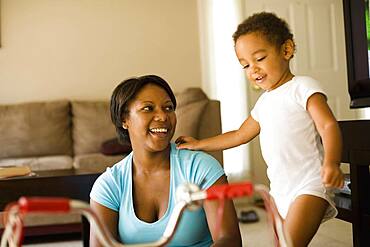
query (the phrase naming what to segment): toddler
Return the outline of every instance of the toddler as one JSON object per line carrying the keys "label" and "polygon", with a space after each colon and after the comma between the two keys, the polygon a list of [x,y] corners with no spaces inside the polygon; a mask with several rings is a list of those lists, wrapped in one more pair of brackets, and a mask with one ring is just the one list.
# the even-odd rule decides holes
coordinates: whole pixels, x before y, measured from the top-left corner
{"label": "toddler", "polygon": [[286,22],[272,13],[261,12],[251,16],[239,25],[233,36],[236,55],[250,83],[254,83],[264,90],[252,110],[250,115],[242,124],[239,129],[221,134],[217,136],[201,140],[197,140],[191,137],[180,137],[176,140],[178,149],[188,149],[210,151],[227,149],[250,142],[256,135],[260,135],[262,155],[268,166],[267,173],[270,183],[270,192],[276,202],[279,212],[284,219],[286,230],[290,236],[293,246],[307,246],[317,231],[321,222],[336,216],[337,212],[329,192],[330,188],[343,186],[343,175],[339,167],[342,147],[340,131],[337,122],[326,101],[326,95],[316,80],[307,76],[294,76],[290,70],[289,63],[295,52],[295,45],[292,34]]}

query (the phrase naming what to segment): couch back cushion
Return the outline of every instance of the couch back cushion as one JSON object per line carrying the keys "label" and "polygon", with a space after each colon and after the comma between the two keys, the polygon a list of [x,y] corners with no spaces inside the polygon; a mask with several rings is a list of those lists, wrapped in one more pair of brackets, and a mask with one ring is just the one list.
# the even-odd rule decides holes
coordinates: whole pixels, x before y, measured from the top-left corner
{"label": "couch back cushion", "polygon": [[73,146],[74,154],[76,155],[92,153],[99,153],[101,149],[102,143],[117,136],[116,135],[115,127],[112,122],[111,123],[109,101],[72,101],[72,116],[73,128],[72,132],[73,138]]}
{"label": "couch back cushion", "polygon": [[[76,155],[93,153],[97,153],[101,151],[102,144],[108,140],[116,137],[116,133],[115,128],[110,118],[110,109],[108,101],[72,101],[72,114],[73,128],[72,132],[73,136],[73,150]],[[180,135],[192,136],[198,139],[199,135],[199,129],[201,117],[210,101],[204,92],[199,88],[189,88],[182,92],[175,93],[177,104],[176,114],[177,116],[177,125],[173,140],[173,141]]]}
{"label": "couch back cushion", "polygon": [[191,136],[197,138],[199,137],[199,130],[200,120],[205,108],[209,102],[208,98],[203,91],[199,88],[189,88],[184,91],[180,93],[175,93],[177,104],[176,114],[177,116],[177,125],[176,130],[174,134],[173,140],[176,140],[176,138],[183,135],[186,136]]}
{"label": "couch back cushion", "polygon": [[0,105],[0,158],[17,157],[26,157],[52,155],[68,155],[72,154],[72,144],[70,128],[71,123],[70,118],[70,108],[68,100],[59,100],[61,101],[40,102],[26,103],[7,105]]}

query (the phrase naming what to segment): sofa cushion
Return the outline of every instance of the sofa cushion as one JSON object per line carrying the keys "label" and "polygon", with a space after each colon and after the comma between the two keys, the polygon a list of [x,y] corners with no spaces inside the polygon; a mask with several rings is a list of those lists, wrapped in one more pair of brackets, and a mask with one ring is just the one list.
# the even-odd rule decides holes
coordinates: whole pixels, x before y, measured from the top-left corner
{"label": "sofa cushion", "polygon": [[111,167],[112,166],[119,161],[123,159],[126,155],[109,155],[109,156],[99,153],[94,153],[92,154],[84,154],[75,156],[73,166],[77,169],[87,171],[99,172],[103,172],[107,167]]}
{"label": "sofa cushion", "polygon": [[182,135],[198,138],[198,134],[200,121],[202,113],[204,112],[205,108],[209,101],[208,97],[204,93],[200,88],[188,88],[188,89],[180,93],[175,94],[177,102],[177,107],[176,111],[177,119],[177,125],[173,140]]}
{"label": "sofa cushion", "polygon": [[187,105],[204,100],[209,100],[206,94],[199,88],[188,88],[181,92],[176,92],[175,95],[177,103],[177,108],[180,108]]}
{"label": "sofa cushion", "polygon": [[116,136],[115,127],[111,121],[110,114],[109,101],[72,101],[73,129],[72,128],[73,142],[73,149],[75,154],[77,155],[81,154],[96,153],[100,152],[101,144],[105,141],[113,138]]}
{"label": "sofa cushion", "polygon": [[72,154],[72,144],[70,128],[70,119],[69,102],[65,100],[59,101],[26,103],[7,105],[0,105],[0,158],[17,157]]}
{"label": "sofa cushion", "polygon": [[73,166],[73,161],[71,156],[63,155],[59,156],[50,156],[36,157],[14,158],[0,159],[0,167],[5,166],[29,166],[31,169],[31,171],[58,170],[61,169],[71,169]]}

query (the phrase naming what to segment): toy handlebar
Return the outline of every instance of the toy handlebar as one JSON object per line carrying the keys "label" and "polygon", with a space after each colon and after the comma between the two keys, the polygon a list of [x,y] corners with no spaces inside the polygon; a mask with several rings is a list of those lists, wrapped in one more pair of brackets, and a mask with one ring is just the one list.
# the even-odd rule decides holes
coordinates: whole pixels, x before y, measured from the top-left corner
{"label": "toy handlebar", "polygon": [[226,184],[220,185],[216,185],[212,186],[206,190],[207,196],[207,200],[231,199],[239,197],[248,196],[252,196],[254,191],[253,184],[249,182],[243,182],[241,183]]}
{"label": "toy handlebar", "polygon": [[[190,195],[190,197],[187,201],[192,202],[202,200],[212,200],[231,199],[239,197],[248,196],[252,196],[254,191],[253,185],[249,182],[244,182],[242,183],[238,183],[218,185],[211,186],[211,187],[204,191],[199,190],[197,186],[186,184],[179,188],[177,192],[183,194]],[[18,211],[23,214],[36,213],[40,212],[45,213],[67,213],[76,207],[76,201],[68,198],[58,197],[21,197],[17,202],[18,207]],[[180,200],[184,200],[184,196],[179,196]],[[188,186],[192,186],[191,188]]]}
{"label": "toy handlebar", "polygon": [[70,201],[68,198],[48,197],[21,197],[18,201],[19,211],[24,214],[28,213],[43,212],[59,212],[68,213],[71,209],[70,205]]}
{"label": "toy handlebar", "polygon": [[12,203],[8,208],[8,221],[4,230],[0,247],[6,247],[8,242],[10,247],[16,247],[21,246],[23,235],[23,219],[26,214],[37,213],[64,213],[75,212],[79,213],[87,218],[89,222],[95,226],[96,234],[99,240],[103,246],[111,246],[115,247],[130,246],[142,247],[151,246],[162,246],[168,243],[173,237],[183,212],[186,208],[191,210],[200,207],[202,201],[207,200],[219,200],[223,203],[224,200],[245,196],[252,196],[255,191],[260,193],[265,202],[266,208],[268,212],[272,212],[271,215],[274,233],[278,235],[276,240],[279,246],[285,246],[286,237],[282,227],[282,222],[272,198],[268,195],[268,190],[260,185],[255,186],[249,182],[227,184],[210,186],[207,190],[202,190],[196,185],[188,183],[180,186],[176,189],[176,197],[177,201],[164,232],[161,238],[154,243],[138,244],[130,244],[128,245],[117,242],[111,235],[103,223],[101,223],[95,214],[90,208],[88,203],[76,200],[71,200],[67,198],[49,197],[21,197],[17,203]]}

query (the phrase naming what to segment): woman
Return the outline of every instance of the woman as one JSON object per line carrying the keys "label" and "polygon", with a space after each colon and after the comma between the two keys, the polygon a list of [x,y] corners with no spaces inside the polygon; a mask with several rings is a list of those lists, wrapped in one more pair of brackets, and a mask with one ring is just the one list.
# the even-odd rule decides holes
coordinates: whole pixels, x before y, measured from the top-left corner
{"label": "woman", "polygon": [[[125,158],[110,168],[97,179],[91,191],[91,207],[117,240],[126,244],[152,242],[160,238],[163,232],[175,205],[175,193],[177,186],[189,182],[199,185],[203,190],[215,184],[226,184],[227,180],[221,167],[217,161],[205,153],[186,150],[177,150],[174,144],[170,143],[176,127],[176,99],[167,82],[158,76],[149,75],[136,78],[132,78],[124,81],[116,87],[111,98],[111,116],[116,128],[119,138],[129,140],[133,151]],[[241,238],[234,206],[231,201],[226,201],[223,219],[216,239],[216,222],[218,202],[205,202],[201,210],[190,212],[185,212],[174,236],[168,245],[173,246],[241,246]],[[90,240],[91,246],[100,246],[92,227]]]}

